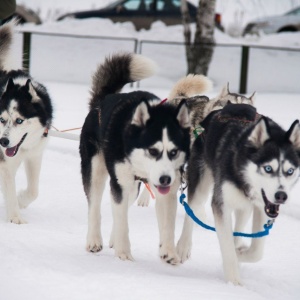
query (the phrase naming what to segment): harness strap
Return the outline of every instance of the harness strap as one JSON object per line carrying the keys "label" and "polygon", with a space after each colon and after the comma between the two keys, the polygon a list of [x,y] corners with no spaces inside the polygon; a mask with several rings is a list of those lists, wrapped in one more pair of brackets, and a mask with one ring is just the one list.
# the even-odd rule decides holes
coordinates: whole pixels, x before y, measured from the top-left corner
{"label": "harness strap", "polygon": [[[179,199],[180,203],[183,205],[188,216],[190,216],[194,222],[195,222],[202,227],[208,230],[215,231],[217,230],[215,228],[204,223],[199,219],[196,217],[193,211],[188,204],[184,199],[187,196],[183,193],[182,193]],[[269,220],[264,226],[264,230],[259,232],[248,234],[249,233],[233,232],[233,236],[237,236],[251,238],[260,238],[269,235],[269,231],[273,228],[274,218],[273,220]]]}
{"label": "harness strap", "polygon": [[135,180],[138,180],[144,183],[145,186],[149,192],[152,199],[155,199],[155,195],[154,195],[153,191],[152,191],[147,179],[146,178],[142,178],[138,176],[135,176]]}

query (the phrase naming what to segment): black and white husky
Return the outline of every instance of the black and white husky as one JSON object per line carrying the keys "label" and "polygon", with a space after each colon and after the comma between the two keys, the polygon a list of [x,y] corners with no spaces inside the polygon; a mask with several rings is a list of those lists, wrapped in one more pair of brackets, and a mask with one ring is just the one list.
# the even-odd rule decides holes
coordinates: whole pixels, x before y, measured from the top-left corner
{"label": "black and white husky", "polygon": [[[279,206],[287,201],[290,190],[297,181],[299,176],[300,136],[300,129],[298,120],[293,123],[288,131],[284,131],[281,127],[269,118],[257,114],[255,108],[246,104],[228,104],[222,110],[213,112],[201,123],[205,130],[196,140],[191,151],[188,168],[188,201],[195,212],[199,212],[200,219],[205,217],[204,205],[212,189],[212,206],[218,238],[222,255],[225,279],[237,285],[241,284],[238,262],[254,262],[262,259],[265,238],[253,238],[250,247],[243,246],[241,238],[233,237],[232,222],[232,213],[235,212],[235,231],[242,232],[252,213],[253,213],[253,232],[263,231],[267,219],[275,219],[279,212]],[[189,258],[191,251],[193,222],[191,218],[186,216],[182,233],[177,246],[177,250],[182,262]]]}
{"label": "black and white husky", "polygon": [[[27,73],[20,70],[13,69],[9,62],[13,49],[11,49],[14,35],[14,21],[0,27],[0,177],[1,187],[6,203],[8,221],[18,224],[25,223],[24,219],[21,217],[19,208],[26,208],[38,195],[38,188],[40,171],[43,152],[46,142],[47,132],[50,126],[52,118],[52,107],[50,99],[45,87],[33,80]],[[17,170],[22,162],[24,162],[27,176],[27,189],[20,192],[17,196],[15,182],[15,177]]]}
{"label": "black and white husky", "polygon": [[189,133],[190,122],[189,113],[184,100],[177,107],[167,104],[160,104],[160,100],[153,94],[142,91],[138,91],[127,93],[118,93],[125,84],[143,79],[153,74],[155,70],[155,65],[151,60],[140,55],[123,53],[114,55],[99,66],[93,77],[92,96],[90,103],[90,111],[85,120],[80,139],[80,148],[82,179],[89,206],[88,219],[87,250],[93,252],[101,251],[103,244],[100,225],[100,210],[102,195],[107,177],[110,176],[113,218],[113,227],[109,246],[114,247],[116,256],[124,260],[132,260],[128,230],[128,205],[137,198],[140,180],[147,181],[152,188],[156,196],[156,208],[160,237],[160,257],[171,264],[176,264],[180,262],[176,252],[174,237],[175,218],[177,201],[176,196],[180,181],[180,170],[188,158],[190,138]]}

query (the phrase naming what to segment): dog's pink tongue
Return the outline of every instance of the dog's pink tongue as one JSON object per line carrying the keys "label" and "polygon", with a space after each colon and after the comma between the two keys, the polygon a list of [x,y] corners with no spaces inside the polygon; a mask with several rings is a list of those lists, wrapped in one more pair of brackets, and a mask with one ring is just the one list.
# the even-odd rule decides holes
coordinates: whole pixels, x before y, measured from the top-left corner
{"label": "dog's pink tongue", "polygon": [[17,147],[16,145],[15,147],[7,148],[5,152],[8,157],[13,157],[15,154]]}
{"label": "dog's pink tongue", "polygon": [[158,186],[157,188],[160,193],[163,194],[167,194],[170,190],[170,186],[166,187]]}

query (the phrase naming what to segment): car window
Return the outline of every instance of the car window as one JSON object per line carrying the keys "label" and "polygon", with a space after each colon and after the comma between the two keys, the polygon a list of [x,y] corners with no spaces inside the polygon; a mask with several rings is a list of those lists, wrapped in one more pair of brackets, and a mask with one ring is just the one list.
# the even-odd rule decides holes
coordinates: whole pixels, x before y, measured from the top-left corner
{"label": "car window", "polygon": [[124,1],[123,5],[126,10],[137,11],[147,11],[151,9],[152,7],[153,0],[129,0],[125,2]]}
{"label": "car window", "polygon": [[300,15],[300,8],[293,10],[287,13],[286,15]]}
{"label": "car window", "polygon": [[157,0],[157,11],[167,11],[178,10],[180,9],[181,1],[179,0]]}

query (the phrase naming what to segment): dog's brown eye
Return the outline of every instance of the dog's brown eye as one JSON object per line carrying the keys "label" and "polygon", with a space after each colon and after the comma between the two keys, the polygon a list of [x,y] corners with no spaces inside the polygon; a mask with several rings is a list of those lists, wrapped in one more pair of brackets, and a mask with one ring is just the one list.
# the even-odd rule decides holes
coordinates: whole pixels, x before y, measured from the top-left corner
{"label": "dog's brown eye", "polygon": [[5,123],[5,120],[1,117],[0,116],[0,121],[1,123]]}
{"label": "dog's brown eye", "polygon": [[151,156],[155,157],[159,156],[159,151],[157,149],[153,148],[149,148],[148,151]]}

